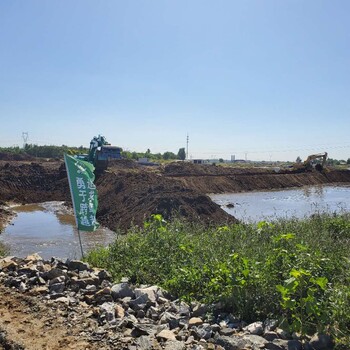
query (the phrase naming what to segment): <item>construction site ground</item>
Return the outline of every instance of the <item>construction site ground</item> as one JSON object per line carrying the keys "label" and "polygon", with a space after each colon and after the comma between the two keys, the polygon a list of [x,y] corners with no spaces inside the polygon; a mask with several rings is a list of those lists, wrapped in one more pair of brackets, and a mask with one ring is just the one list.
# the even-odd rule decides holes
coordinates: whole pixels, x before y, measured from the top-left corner
{"label": "construction site ground", "polygon": [[[141,225],[152,213],[160,213],[166,218],[176,215],[192,221],[219,224],[236,221],[209,198],[207,193],[216,193],[279,189],[309,185],[337,183],[350,183],[350,170],[326,170],[322,172],[298,172],[286,169],[277,173],[270,169],[255,168],[251,169],[205,165],[198,165],[182,162],[177,162],[163,166],[149,167],[140,166],[130,161],[113,162],[107,171],[96,178],[99,197],[98,221],[103,225],[113,230],[119,228],[124,230],[134,224]],[[47,306],[34,297],[24,295],[0,285],[0,349],[97,349],[98,344],[89,343],[84,337],[84,329],[89,321],[82,315],[84,322],[68,322],[63,310]],[[5,204],[12,203],[24,204],[51,201],[64,201],[70,206],[70,194],[64,164],[59,160],[46,161],[30,160],[0,160],[0,223],[4,226],[12,214]]]}
{"label": "construction site ground", "polygon": [[[208,165],[200,165],[184,162],[176,162],[165,165],[155,166],[142,166],[132,161],[123,160],[111,162],[108,170],[96,177],[99,200],[99,205],[97,215],[98,221],[103,225],[113,230],[119,229],[124,230],[133,225],[140,225],[153,214],[158,213],[167,219],[175,215],[194,222],[221,224],[227,222],[235,222],[234,218],[226,213],[220,206],[214,203],[207,194],[211,193],[238,192],[289,188],[302,186],[335,183],[350,183],[350,171],[326,169],[324,172],[312,171],[305,172],[298,170],[287,169],[276,172],[271,168],[246,168]],[[67,205],[71,205],[69,188],[64,163],[59,160],[25,160],[18,161],[0,160],[0,209],[0,223],[4,224],[11,216],[11,212],[4,205],[8,203],[28,204],[49,201],[65,201]]]}

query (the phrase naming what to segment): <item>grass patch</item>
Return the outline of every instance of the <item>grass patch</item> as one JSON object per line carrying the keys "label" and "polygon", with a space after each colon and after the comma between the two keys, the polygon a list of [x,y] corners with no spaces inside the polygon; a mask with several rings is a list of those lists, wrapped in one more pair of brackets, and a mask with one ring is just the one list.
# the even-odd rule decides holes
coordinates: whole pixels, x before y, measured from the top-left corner
{"label": "grass patch", "polygon": [[99,248],[89,253],[87,259],[92,265],[108,269],[116,281],[125,276],[135,284],[156,284],[165,288],[175,295],[185,300],[198,300],[208,303],[222,302],[228,310],[236,316],[248,321],[263,320],[268,317],[279,318],[284,328],[304,334],[311,334],[317,331],[331,332],[339,344],[350,344],[350,217],[346,215],[333,216],[325,215],[318,215],[302,220],[279,220],[271,223],[264,221],[257,224],[241,224],[229,226],[207,227],[178,220],[166,223],[160,215],[154,215],[151,220],[145,223],[143,229],[133,228],[124,236],[119,236],[114,243],[107,248]]}
{"label": "grass patch", "polygon": [[0,242],[0,258],[5,257],[9,253],[8,249],[4,244]]}

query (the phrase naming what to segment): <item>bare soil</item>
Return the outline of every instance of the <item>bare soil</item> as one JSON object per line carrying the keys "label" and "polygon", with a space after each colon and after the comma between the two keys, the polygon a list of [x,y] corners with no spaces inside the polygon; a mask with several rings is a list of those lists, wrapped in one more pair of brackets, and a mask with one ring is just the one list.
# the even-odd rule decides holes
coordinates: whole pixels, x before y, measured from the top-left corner
{"label": "bare soil", "polygon": [[88,324],[94,321],[85,316],[83,312],[79,313],[79,322],[73,321],[78,317],[70,312],[65,305],[60,305],[57,303],[54,305],[45,304],[42,300],[34,296],[28,296],[20,293],[16,290],[0,285],[0,335],[0,349],[25,349],[31,350],[48,349],[52,350],[61,349],[97,349],[101,347],[96,344],[89,343],[87,337],[83,336]]}
{"label": "bare soil", "polygon": [[[131,161],[124,160],[112,162],[108,170],[96,177],[96,183],[99,195],[99,207],[97,215],[99,222],[113,230],[118,228],[126,229],[133,224],[140,225],[152,214],[160,213],[166,218],[178,215],[190,221],[196,221],[208,224],[221,224],[227,222],[235,222],[235,219],[224,211],[207,196],[208,193],[240,192],[245,191],[279,189],[331,183],[350,183],[350,171],[331,170],[307,172],[285,170],[275,173],[272,169],[260,168],[241,168],[194,164],[182,162],[171,163],[165,166],[145,167]],[[70,205],[70,194],[64,165],[62,161],[8,161],[0,160],[0,202],[35,203],[46,201],[65,201]],[[2,209],[0,213],[0,222],[4,222],[9,213]]]}

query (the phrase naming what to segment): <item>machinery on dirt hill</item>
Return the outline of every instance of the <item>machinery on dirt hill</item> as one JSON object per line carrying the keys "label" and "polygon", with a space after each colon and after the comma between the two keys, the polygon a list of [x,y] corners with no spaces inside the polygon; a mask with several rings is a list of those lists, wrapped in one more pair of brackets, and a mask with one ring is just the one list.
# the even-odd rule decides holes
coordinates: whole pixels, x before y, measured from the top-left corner
{"label": "machinery on dirt hill", "polygon": [[303,166],[304,166],[306,170],[311,170],[313,167],[313,161],[315,160],[322,159],[321,163],[316,163],[315,166],[314,166],[317,171],[322,171],[324,168],[326,164],[328,153],[326,152],[322,153],[310,155],[309,155],[307,159],[303,162]]}
{"label": "machinery on dirt hill", "polygon": [[95,172],[101,172],[107,169],[109,160],[114,159],[122,159],[121,153],[122,149],[118,147],[114,146],[107,142],[106,138],[104,136],[98,135],[98,137],[94,136],[90,143],[89,153],[86,156],[86,154],[75,156],[78,158],[87,161],[91,163],[95,166]]}

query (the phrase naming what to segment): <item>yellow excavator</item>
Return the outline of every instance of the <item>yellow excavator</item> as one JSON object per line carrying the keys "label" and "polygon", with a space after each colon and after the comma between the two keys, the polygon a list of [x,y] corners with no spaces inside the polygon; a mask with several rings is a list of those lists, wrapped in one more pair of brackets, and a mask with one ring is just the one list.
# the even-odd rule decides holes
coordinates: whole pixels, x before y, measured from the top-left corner
{"label": "yellow excavator", "polygon": [[[327,158],[328,154],[329,153],[325,152],[323,153],[322,153],[310,155],[307,158],[303,163],[303,167],[304,166],[306,170],[312,170],[313,166],[316,170],[321,171],[322,171],[326,165]],[[319,160],[317,159],[321,160],[321,162],[317,162],[314,167],[313,162],[315,160]]]}

